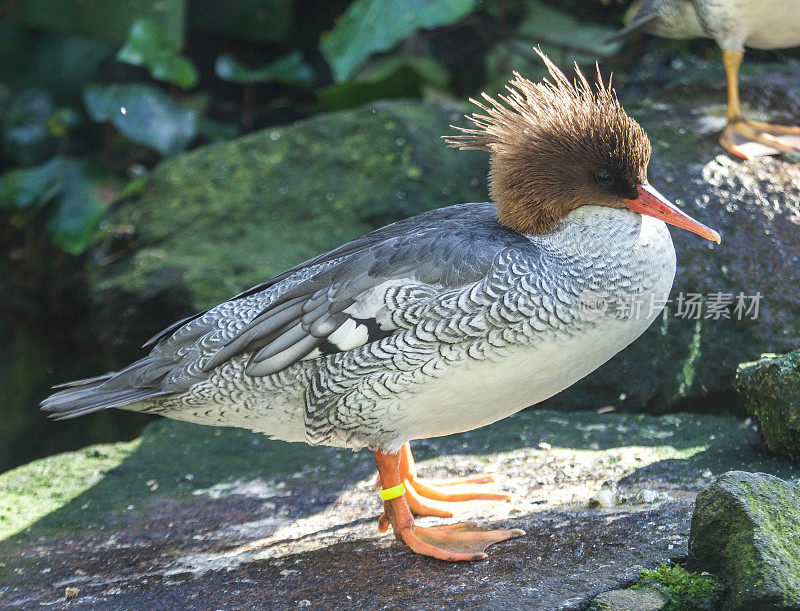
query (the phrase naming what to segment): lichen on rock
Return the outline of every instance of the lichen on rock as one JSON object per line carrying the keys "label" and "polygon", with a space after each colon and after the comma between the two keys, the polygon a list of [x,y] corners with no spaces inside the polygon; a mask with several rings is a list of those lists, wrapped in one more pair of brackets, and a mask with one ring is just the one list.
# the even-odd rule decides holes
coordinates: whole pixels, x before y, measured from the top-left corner
{"label": "lichen on rock", "polygon": [[597,596],[589,607],[590,611],[688,611],[709,610],[718,609],[724,587],[710,574],[700,574],[687,570],[680,564],[670,565],[664,562],[655,568],[642,570],[639,581],[628,589],[606,592]]}
{"label": "lichen on rock", "polygon": [[670,599],[666,594],[652,587],[636,589],[630,588],[605,592],[595,597],[589,607],[589,611],[661,611],[666,609]]}

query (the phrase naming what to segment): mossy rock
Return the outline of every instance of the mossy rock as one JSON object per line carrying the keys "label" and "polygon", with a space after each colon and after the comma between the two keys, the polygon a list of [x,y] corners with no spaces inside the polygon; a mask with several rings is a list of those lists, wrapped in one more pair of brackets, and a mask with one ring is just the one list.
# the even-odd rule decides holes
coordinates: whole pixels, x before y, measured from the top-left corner
{"label": "mossy rock", "polygon": [[736,389],[744,399],[747,412],[757,420],[762,438],[766,446],[773,452],[800,462],[800,350],[783,355],[765,354],[757,361],[741,364],[737,370]]}
{"label": "mossy rock", "polygon": [[97,327],[106,346],[131,347],[176,318],[212,306],[299,263],[386,224],[444,205],[487,199],[488,158],[480,153],[456,151],[447,147],[439,136],[453,131],[449,124],[465,121],[460,109],[408,101],[374,103],[353,111],[325,114],[285,127],[267,129],[233,141],[211,145],[163,163],[154,170],[141,196],[118,207],[104,225],[94,263],[89,270],[91,296],[96,305]]}
{"label": "mossy rock", "polygon": [[709,571],[719,576],[727,585],[726,607],[739,609],[800,608],[800,488],[769,474],[732,471],[722,475],[708,488],[698,494],[689,540],[689,562],[692,569]]}
{"label": "mossy rock", "polygon": [[681,564],[671,565],[665,562],[654,569],[646,569],[642,571],[639,582],[631,588],[637,591],[650,591],[654,590],[663,594],[667,600],[665,611],[692,611],[713,610],[718,608],[724,588],[715,578],[707,573],[701,574],[687,570]]}

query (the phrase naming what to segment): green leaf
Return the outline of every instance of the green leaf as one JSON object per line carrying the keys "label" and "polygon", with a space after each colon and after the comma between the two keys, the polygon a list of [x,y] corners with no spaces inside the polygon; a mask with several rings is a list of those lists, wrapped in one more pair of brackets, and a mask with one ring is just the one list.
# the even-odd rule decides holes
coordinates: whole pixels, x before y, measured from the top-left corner
{"label": "green leaf", "polygon": [[100,67],[114,51],[114,44],[75,35],[37,31],[21,31],[0,21],[0,79],[18,90],[46,86],[48,92],[58,104],[73,103],[80,99],[81,90],[87,83],[96,78]]}
{"label": "green leaf", "polygon": [[394,55],[389,57],[383,57],[369,63],[359,74],[354,82],[374,84],[394,77],[398,71],[406,68],[411,70],[419,77],[420,81],[435,87],[444,88],[449,84],[449,73],[443,65],[431,57]]}
{"label": "green leaf", "polygon": [[351,78],[368,57],[375,53],[393,48],[398,42],[406,38],[418,29],[427,29],[455,22],[476,10],[476,0],[355,0],[335,25],[332,30],[322,35],[320,48],[331,67],[335,81],[341,83]]}
{"label": "green leaf", "polygon": [[195,136],[197,129],[197,113],[193,110],[183,108],[172,102],[165,94],[155,87],[144,84],[133,83],[121,85],[95,85],[87,87],[84,92],[84,102],[91,119],[97,122],[110,122],[123,134],[134,142],[148,146],[167,156],[181,153]]}
{"label": "green leaf", "polygon": [[137,19],[131,26],[128,39],[123,47],[117,52],[116,59],[121,62],[148,68],[153,78],[174,84],[186,89],[193,87],[198,81],[197,70],[191,61],[180,55],[180,45],[170,37],[160,23],[151,19]]}
{"label": "green leaf", "polygon": [[99,222],[105,208],[96,196],[96,184],[88,176],[84,165],[77,161],[64,159],[62,163],[62,181],[65,187],[57,199],[47,224],[47,228],[54,243],[66,252],[76,255],[84,251],[89,244],[91,237]]}
{"label": "green leaf", "polygon": [[174,84],[184,89],[189,89],[195,86],[199,79],[197,71],[193,63],[188,59],[179,55],[165,55],[152,58],[148,66],[152,77],[157,80]]}
{"label": "green leaf", "polygon": [[52,156],[56,148],[56,140],[49,131],[47,124],[49,119],[55,110],[53,99],[48,93],[38,89],[27,89],[9,99],[0,119],[0,152],[4,158],[22,165],[31,165],[39,163]]}
{"label": "green leaf", "polygon": [[46,226],[54,243],[67,253],[78,254],[85,250],[105,208],[95,194],[96,185],[89,176],[85,164],[75,160],[62,157],[55,157],[45,163],[32,168],[10,170],[0,177],[0,208],[24,213],[28,220],[43,209],[47,217]]}
{"label": "green leaf", "polygon": [[151,19],[136,19],[131,25],[128,37],[124,45],[117,54],[117,60],[137,65],[143,65],[150,54],[165,52],[178,53],[180,49],[179,43],[170,38],[161,24]]}
{"label": "green leaf", "polygon": [[51,31],[58,31],[85,35],[117,43],[124,41],[134,20],[144,18],[158,22],[176,43],[180,43],[183,36],[185,16],[185,0],[25,0],[23,1],[10,3],[7,18],[12,24],[22,26],[29,29],[39,28]]}
{"label": "green leaf", "polygon": [[427,89],[446,89],[450,77],[445,67],[431,57],[393,55],[370,61],[355,79],[344,83],[327,87],[318,92],[320,103],[326,110],[338,110],[360,106],[375,100],[410,97],[422,97]]}
{"label": "green leaf", "polygon": [[17,211],[24,211],[35,212],[46,204],[62,191],[64,187],[62,176],[62,159],[57,157],[41,165],[31,168],[21,168],[10,170],[0,176],[0,208]]}
{"label": "green leaf", "polygon": [[302,55],[299,51],[295,51],[263,67],[256,69],[251,69],[240,62],[231,54],[224,54],[218,57],[215,63],[215,73],[220,79],[237,83],[281,82],[286,84],[311,85],[314,79],[313,69],[305,62]]}

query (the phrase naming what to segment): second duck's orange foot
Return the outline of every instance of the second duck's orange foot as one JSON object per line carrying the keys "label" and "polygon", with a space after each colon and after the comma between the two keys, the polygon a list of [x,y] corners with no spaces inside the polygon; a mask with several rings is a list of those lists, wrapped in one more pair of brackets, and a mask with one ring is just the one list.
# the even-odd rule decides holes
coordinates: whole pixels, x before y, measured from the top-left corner
{"label": "second duck's orange foot", "polygon": [[731,119],[720,137],[720,144],[730,153],[742,159],[752,159],[757,157],[787,153],[800,153],[800,127],[775,125],[758,121],[753,121],[742,118]]}

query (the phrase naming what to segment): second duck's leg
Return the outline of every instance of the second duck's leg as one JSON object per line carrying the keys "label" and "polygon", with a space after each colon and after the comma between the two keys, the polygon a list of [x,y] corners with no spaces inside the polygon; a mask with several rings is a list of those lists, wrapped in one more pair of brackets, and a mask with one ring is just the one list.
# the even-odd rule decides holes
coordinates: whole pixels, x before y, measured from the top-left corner
{"label": "second duck's leg", "polygon": [[723,62],[726,70],[728,99],[727,125],[720,138],[721,145],[732,154],[743,159],[749,159],[760,156],[792,152],[800,152],[800,140],[793,142],[789,139],[782,139],[781,136],[800,136],[800,127],[775,125],[763,122],[744,119],[741,111],[738,82],[739,70],[745,51],[723,51]]}
{"label": "second duck's leg", "polygon": [[[454,513],[445,503],[476,500],[511,501],[511,495],[493,489],[484,485],[495,482],[491,475],[480,475],[454,479],[441,482],[433,482],[418,477],[415,464],[409,443],[405,443],[399,453],[399,473],[405,488],[405,498],[413,514],[422,516],[453,517]],[[382,487],[381,477],[379,472],[378,481],[378,487]]]}
{"label": "second duck's leg", "polygon": [[478,527],[472,523],[460,523],[443,526],[421,527],[416,525],[403,492],[404,484],[400,474],[400,455],[374,452],[376,462],[382,487],[381,489],[384,500],[384,512],[379,521],[381,533],[391,526],[397,538],[405,542],[415,553],[449,561],[466,561],[479,560],[486,557],[485,549],[493,543],[524,535],[524,531],[519,529],[503,530],[488,530]]}

